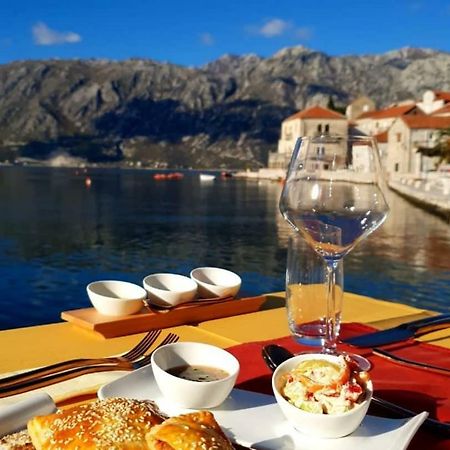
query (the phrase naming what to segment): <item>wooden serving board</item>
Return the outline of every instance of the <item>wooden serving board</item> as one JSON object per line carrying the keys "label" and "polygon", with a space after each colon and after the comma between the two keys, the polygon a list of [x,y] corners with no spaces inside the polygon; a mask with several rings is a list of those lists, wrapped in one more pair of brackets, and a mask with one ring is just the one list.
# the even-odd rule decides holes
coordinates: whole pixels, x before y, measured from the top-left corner
{"label": "wooden serving board", "polygon": [[[189,324],[194,324],[204,321],[254,312],[265,309],[273,308],[273,298],[266,296],[256,296],[225,301],[218,303],[204,303],[198,302],[179,306],[168,310],[158,310],[150,311],[144,308],[134,315],[115,317],[103,315],[97,312],[94,307],[61,312],[61,319],[83,328],[97,333],[105,338],[109,338],[144,332],[157,329]],[[279,300],[277,306],[282,306]]]}

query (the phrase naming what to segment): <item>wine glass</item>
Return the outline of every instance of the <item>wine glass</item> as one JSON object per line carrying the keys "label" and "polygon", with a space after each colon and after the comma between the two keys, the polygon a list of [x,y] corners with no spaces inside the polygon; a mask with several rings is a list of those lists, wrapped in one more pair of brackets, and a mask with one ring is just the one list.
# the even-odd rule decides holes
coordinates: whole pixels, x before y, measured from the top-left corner
{"label": "wine glass", "polygon": [[[327,273],[327,312],[325,322],[325,333],[321,352],[329,354],[337,354],[337,342],[339,329],[335,313],[335,283],[338,265],[357,243],[364,239],[384,222],[389,210],[388,205],[383,194],[384,184],[376,141],[373,137],[356,135],[344,136],[326,134],[312,137],[301,137],[297,140],[288,169],[285,183],[280,197],[280,211],[285,219],[306,241],[313,250],[323,258]],[[367,367],[368,361],[356,355],[351,355],[361,367]]]}
{"label": "wine glass", "polygon": [[[326,336],[327,316],[330,312],[327,303],[327,295],[328,279],[323,258],[310,248],[306,242],[297,233],[289,237],[287,251],[286,278],[285,290],[286,294],[286,309],[289,329],[295,341],[303,345],[315,347],[322,347]],[[331,312],[335,318],[336,335],[338,334],[341,321],[341,317],[343,294],[343,262],[339,261],[335,271],[334,310]],[[314,349],[313,353],[318,350]]]}

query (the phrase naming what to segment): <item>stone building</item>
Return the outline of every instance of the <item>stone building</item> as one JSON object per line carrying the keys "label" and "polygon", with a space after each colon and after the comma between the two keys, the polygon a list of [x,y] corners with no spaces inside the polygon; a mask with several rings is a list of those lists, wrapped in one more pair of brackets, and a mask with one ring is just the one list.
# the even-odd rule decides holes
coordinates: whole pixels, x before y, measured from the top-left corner
{"label": "stone building", "polygon": [[[269,169],[286,169],[288,165],[296,140],[300,136],[315,136],[325,133],[345,135],[349,133],[371,135],[377,139],[382,165],[387,174],[397,173],[407,173],[416,174],[436,169],[439,158],[424,155],[419,149],[431,149],[435,147],[440,137],[441,130],[450,129],[450,92],[436,91],[426,91],[420,102],[409,101],[392,105],[384,109],[367,111],[363,113],[353,120],[349,120],[344,116],[332,110],[319,106],[313,106],[300,111],[284,120],[281,126],[281,135],[278,144],[277,152],[269,154]],[[358,108],[371,107],[371,103],[367,101],[367,97],[362,97],[354,101],[351,109],[347,108],[347,114],[353,114]],[[326,164],[325,157],[322,162]]]}
{"label": "stone building", "polygon": [[450,102],[441,108],[437,110],[432,113],[433,116],[450,116]]}
{"label": "stone building", "polygon": [[396,173],[394,172],[417,174],[435,169],[440,158],[425,156],[417,150],[422,149],[431,149],[435,147],[440,137],[440,131],[444,129],[450,128],[450,116],[437,116],[424,115],[420,116],[404,116],[396,120],[390,128],[388,132],[388,149],[386,157],[386,164],[385,168],[388,173]]}
{"label": "stone building", "polygon": [[367,112],[355,119],[355,125],[358,130],[364,134],[373,136],[387,131],[389,128],[397,118],[407,115],[422,115],[424,114],[421,109],[417,107],[416,103],[412,102],[407,102],[409,103],[395,105],[379,110]]}
{"label": "stone building", "polygon": [[269,154],[269,168],[274,169],[285,169],[288,165],[297,138],[301,136],[316,136],[325,133],[347,135],[348,131],[348,122],[345,116],[324,107],[315,105],[305,109],[294,114],[283,121],[281,127],[281,135],[278,144],[277,152]]}
{"label": "stone building", "polygon": [[366,96],[361,96],[349,104],[346,109],[346,117],[351,121],[357,118],[363,114],[370,112],[375,110],[375,103],[371,99]]}
{"label": "stone building", "polygon": [[428,90],[423,93],[422,101],[417,103],[417,106],[426,114],[433,114],[447,105],[450,104],[450,92],[440,91],[436,91]]}

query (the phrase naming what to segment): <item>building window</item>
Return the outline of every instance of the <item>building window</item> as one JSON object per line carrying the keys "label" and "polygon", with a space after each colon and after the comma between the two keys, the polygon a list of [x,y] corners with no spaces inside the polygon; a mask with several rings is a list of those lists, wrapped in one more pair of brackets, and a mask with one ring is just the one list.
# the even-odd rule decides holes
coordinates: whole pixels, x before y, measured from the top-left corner
{"label": "building window", "polygon": [[320,134],[322,131],[322,126],[320,123],[317,127],[317,130]]}
{"label": "building window", "polygon": [[396,133],[396,138],[397,142],[401,142],[401,133]]}
{"label": "building window", "polygon": [[323,156],[325,153],[325,148],[323,146],[320,146],[316,147],[316,155],[319,157]]}
{"label": "building window", "polygon": [[292,131],[291,127],[286,127],[285,130],[284,137],[285,135],[285,140],[291,140],[292,138]]}
{"label": "building window", "polygon": [[328,133],[329,131],[329,124],[326,124],[325,127],[325,133]]}
{"label": "building window", "polygon": [[399,170],[399,163],[396,163],[395,166],[395,172],[398,172]]}

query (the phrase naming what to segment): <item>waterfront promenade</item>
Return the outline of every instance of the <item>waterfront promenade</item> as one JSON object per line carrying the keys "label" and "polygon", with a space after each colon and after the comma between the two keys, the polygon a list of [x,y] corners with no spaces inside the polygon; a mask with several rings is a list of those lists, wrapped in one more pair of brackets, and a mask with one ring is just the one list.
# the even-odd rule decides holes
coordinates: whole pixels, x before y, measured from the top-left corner
{"label": "waterfront promenade", "polygon": [[[450,221],[450,174],[446,173],[432,172],[426,172],[419,174],[391,174],[388,181],[388,186],[394,191],[423,208],[435,213]],[[273,169],[265,168],[257,171],[247,171],[237,172],[234,176],[238,178],[244,178],[252,180],[284,181],[286,171],[282,169]]]}
{"label": "waterfront promenade", "polygon": [[388,183],[390,188],[396,192],[422,207],[438,214],[450,221],[450,174],[433,172],[434,173],[424,173],[419,175],[405,174],[391,176]]}

